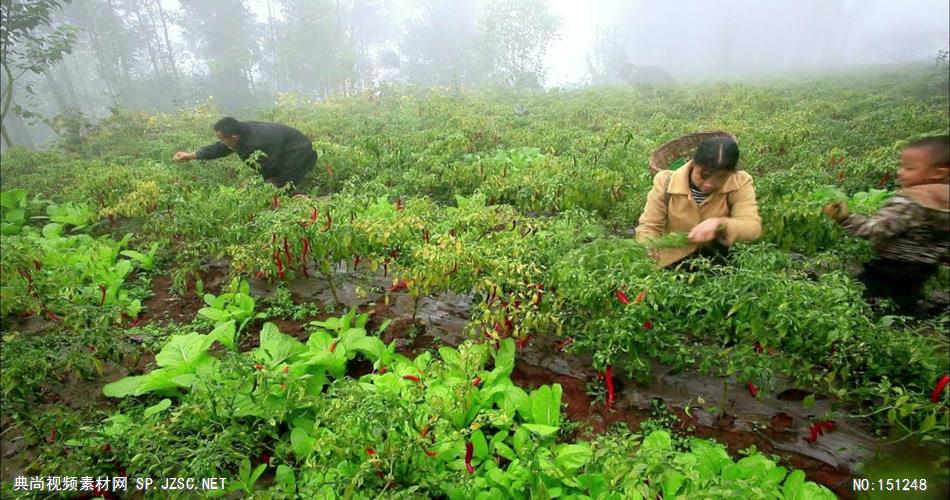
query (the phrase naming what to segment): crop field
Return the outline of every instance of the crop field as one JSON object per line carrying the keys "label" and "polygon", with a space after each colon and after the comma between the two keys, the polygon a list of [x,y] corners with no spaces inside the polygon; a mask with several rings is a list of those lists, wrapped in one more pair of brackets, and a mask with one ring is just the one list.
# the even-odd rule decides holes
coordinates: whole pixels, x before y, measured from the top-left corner
{"label": "crop field", "polygon": [[[491,498],[908,498],[946,498],[950,491],[950,404],[946,265],[926,286],[932,317],[922,320],[897,315],[890,303],[867,304],[854,269],[874,253],[866,241],[850,236],[820,211],[827,200],[849,198],[853,212],[874,213],[893,192],[900,151],[912,139],[949,132],[946,85],[918,67],[887,72],[780,81],[538,91],[426,89],[408,86],[315,103],[285,96],[275,105],[239,117],[290,124],[311,138],[319,159],[302,194],[264,183],[253,161],[172,162],[173,152],[213,143],[211,125],[222,115],[212,102],[171,115],[118,110],[86,132],[42,150],[8,149],[2,156],[2,255],[0,259],[2,496],[6,497]],[[659,269],[632,236],[653,181],[647,160],[658,145],[687,133],[718,129],[737,135],[743,168],[753,176],[764,233],[758,241],[734,246],[723,264],[700,258],[673,269]],[[96,484],[98,478],[128,477],[127,495]],[[677,234],[657,244],[677,246]]]}

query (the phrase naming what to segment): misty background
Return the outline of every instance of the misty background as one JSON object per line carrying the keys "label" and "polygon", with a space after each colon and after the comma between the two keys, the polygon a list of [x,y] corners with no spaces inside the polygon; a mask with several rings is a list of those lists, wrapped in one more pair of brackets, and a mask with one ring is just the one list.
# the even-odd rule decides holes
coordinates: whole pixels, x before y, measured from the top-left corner
{"label": "misty background", "polygon": [[315,100],[377,92],[391,86],[435,86],[462,89],[496,86],[533,89],[574,88],[590,85],[660,85],[710,80],[727,80],[799,72],[842,71],[851,67],[918,62],[946,66],[950,33],[950,3],[945,0],[678,0],[662,2],[639,0],[267,0],[2,0],[2,99],[3,146],[34,145],[67,134],[77,134],[117,108],[165,112],[210,103],[233,115],[292,96]]}

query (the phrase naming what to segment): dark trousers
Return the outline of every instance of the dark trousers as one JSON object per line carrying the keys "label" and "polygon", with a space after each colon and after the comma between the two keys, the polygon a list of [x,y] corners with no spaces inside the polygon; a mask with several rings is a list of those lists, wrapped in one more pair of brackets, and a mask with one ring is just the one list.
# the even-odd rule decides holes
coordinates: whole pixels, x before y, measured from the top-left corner
{"label": "dark trousers", "polygon": [[274,182],[277,186],[282,187],[290,181],[299,188],[304,178],[313,168],[317,160],[317,153],[313,151],[312,147],[302,148],[289,154],[281,161],[281,165],[276,169],[277,171],[276,175],[267,179],[269,181]]}
{"label": "dark trousers", "polygon": [[934,263],[929,264],[913,262],[900,261],[884,258],[874,258],[864,264],[863,270],[857,278],[865,287],[865,297],[873,297],[891,299],[896,303],[901,314],[908,315],[914,315],[918,313],[917,303],[921,296],[923,286],[928,279],[936,273],[938,266]]}

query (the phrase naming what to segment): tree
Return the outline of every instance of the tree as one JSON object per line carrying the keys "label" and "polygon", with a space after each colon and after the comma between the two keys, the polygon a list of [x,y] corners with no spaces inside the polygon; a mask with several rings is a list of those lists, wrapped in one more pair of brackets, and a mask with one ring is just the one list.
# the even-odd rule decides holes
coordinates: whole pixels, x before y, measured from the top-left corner
{"label": "tree", "polygon": [[479,6],[479,53],[491,69],[490,81],[507,85],[536,87],[542,84],[545,77],[544,56],[550,42],[557,38],[557,33],[561,19],[549,11],[544,0],[483,0]]}
{"label": "tree", "polygon": [[254,65],[260,60],[259,29],[243,0],[181,0],[184,11],[184,17],[181,24],[197,56],[203,59],[207,65],[211,93],[216,96],[224,110],[232,111],[250,106],[254,92]]}
{"label": "tree", "polygon": [[[43,74],[50,66],[63,58],[71,49],[75,40],[75,30],[69,25],[53,26],[53,12],[62,7],[62,3],[70,0],[0,0],[0,65],[4,74],[0,115],[0,123],[5,121],[9,112],[12,108],[18,115],[26,117],[31,116],[31,112],[22,106],[14,104],[14,87],[19,84],[23,86],[28,94],[33,94],[33,82],[30,77]],[[5,127],[1,127],[4,144],[9,147],[12,143]]]}
{"label": "tree", "polygon": [[592,84],[611,84],[621,82],[621,70],[628,61],[627,52],[623,41],[614,28],[606,28],[595,31],[595,37],[593,45],[593,54],[589,54],[586,59],[589,79]]}
{"label": "tree", "polygon": [[483,78],[484,68],[479,68],[479,60],[471,55],[475,52],[477,41],[476,12],[474,3],[469,1],[449,0],[423,0],[417,4],[419,14],[416,19],[410,21],[407,34],[401,45],[401,51],[407,60],[400,68],[400,72],[407,80],[426,85],[464,85],[476,83]]}

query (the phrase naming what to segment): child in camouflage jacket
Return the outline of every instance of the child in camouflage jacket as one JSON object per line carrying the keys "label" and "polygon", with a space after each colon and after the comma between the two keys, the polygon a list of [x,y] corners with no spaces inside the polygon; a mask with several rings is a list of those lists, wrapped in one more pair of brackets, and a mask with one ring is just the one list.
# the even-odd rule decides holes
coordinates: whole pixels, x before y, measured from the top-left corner
{"label": "child in camouflage jacket", "polygon": [[858,278],[866,287],[865,296],[887,298],[895,302],[902,314],[915,315],[923,284],[937,272],[939,265],[950,263],[950,168],[950,136],[927,137],[914,142],[901,152],[901,166],[897,174],[897,179],[902,188],[879,212],[869,217],[850,214],[845,203],[833,203],[825,206],[823,210],[827,215],[841,224],[845,230],[857,236],[870,239],[878,256],[864,264],[864,270]]}

